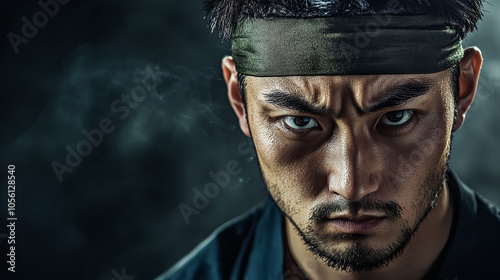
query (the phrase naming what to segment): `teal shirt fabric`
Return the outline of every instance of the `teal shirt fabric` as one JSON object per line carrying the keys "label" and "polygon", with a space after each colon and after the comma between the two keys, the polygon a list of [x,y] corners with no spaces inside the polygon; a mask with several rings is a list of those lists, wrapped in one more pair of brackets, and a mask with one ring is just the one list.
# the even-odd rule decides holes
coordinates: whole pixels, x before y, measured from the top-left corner
{"label": "teal shirt fabric", "polygon": [[[160,276],[156,280],[220,280],[224,279],[233,280],[242,280],[286,279],[287,273],[283,274],[284,262],[284,248],[282,235],[283,215],[270,197],[264,203],[250,210],[243,215],[223,225],[172,268]],[[500,212],[499,208],[478,195],[450,172],[448,176],[448,184],[451,195],[455,202],[454,220],[450,237],[435,270],[435,279],[442,280],[490,279],[500,279],[500,269],[498,265],[500,261]]]}

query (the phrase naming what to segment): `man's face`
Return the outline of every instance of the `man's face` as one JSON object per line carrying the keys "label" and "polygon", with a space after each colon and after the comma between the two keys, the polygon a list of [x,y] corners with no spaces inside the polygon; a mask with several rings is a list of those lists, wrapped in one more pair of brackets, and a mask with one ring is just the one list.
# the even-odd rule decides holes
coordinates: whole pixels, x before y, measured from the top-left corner
{"label": "man's face", "polygon": [[374,269],[382,266],[401,253],[420,224],[435,203],[442,187],[447,164],[454,116],[454,103],[449,70],[437,73],[420,75],[336,76],[258,77],[246,76],[247,108],[248,121],[264,179],[272,196],[285,215],[296,228],[310,250],[334,268],[360,272]]}

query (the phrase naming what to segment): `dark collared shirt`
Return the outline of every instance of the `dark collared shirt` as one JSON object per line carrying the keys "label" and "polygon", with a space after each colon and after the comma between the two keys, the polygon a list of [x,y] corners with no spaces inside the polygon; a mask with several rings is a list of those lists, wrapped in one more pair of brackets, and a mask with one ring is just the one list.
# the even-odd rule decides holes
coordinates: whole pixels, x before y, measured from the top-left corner
{"label": "dark collared shirt", "polygon": [[[279,209],[269,197],[265,203],[252,209],[245,214],[223,225],[172,268],[155,280],[163,280],[170,279],[189,280],[242,279],[247,280],[286,279],[292,274],[284,270],[284,248],[282,235],[283,217]],[[448,173],[448,184],[455,207],[453,223],[450,237],[434,270],[435,279],[442,280],[489,279],[500,279],[500,210],[469,188],[452,173]]]}

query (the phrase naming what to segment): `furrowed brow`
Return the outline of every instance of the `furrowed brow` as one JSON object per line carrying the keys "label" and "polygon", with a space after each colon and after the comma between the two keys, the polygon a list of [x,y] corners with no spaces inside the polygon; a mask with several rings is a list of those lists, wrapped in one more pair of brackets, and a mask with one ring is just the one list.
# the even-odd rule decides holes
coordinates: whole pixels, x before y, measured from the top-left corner
{"label": "furrowed brow", "polygon": [[387,94],[380,100],[376,104],[372,105],[366,110],[362,110],[362,114],[374,112],[379,111],[383,109],[394,107],[402,104],[412,99],[423,95],[429,92],[431,87],[431,83],[427,81],[412,81],[410,82],[396,86],[389,90]]}
{"label": "furrowed brow", "polygon": [[280,91],[273,91],[265,94],[264,95],[266,102],[275,106],[287,109],[294,110],[306,113],[317,115],[324,115],[327,113],[327,109],[323,107],[319,107],[312,104],[298,96],[288,93]]}

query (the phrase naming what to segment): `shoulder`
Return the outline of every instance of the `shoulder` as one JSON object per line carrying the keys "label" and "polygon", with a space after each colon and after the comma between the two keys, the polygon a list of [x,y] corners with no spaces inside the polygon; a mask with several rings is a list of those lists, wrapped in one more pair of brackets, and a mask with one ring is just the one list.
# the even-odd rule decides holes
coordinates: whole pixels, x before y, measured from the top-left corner
{"label": "shoulder", "polygon": [[449,247],[441,272],[439,279],[494,279],[498,274],[497,264],[500,260],[500,208],[467,186],[453,174],[452,179],[456,184],[453,188],[456,193],[454,231],[450,234]]}
{"label": "shoulder", "polygon": [[[461,222],[463,226],[468,225],[468,227],[464,227],[463,229],[467,228],[479,234],[482,233],[491,233],[500,231],[500,209],[498,205],[496,205],[475,191],[470,188],[457,178],[456,180],[460,195],[460,203],[458,211],[459,219],[459,223]],[[472,228],[471,226],[477,226]]]}
{"label": "shoulder", "polygon": [[485,218],[485,222],[490,225],[494,226],[498,229],[500,229],[500,207],[487,199],[483,197],[479,194],[475,192],[475,197],[478,202],[478,216],[484,216]]}
{"label": "shoulder", "polygon": [[[474,216],[474,220],[468,223],[468,232],[470,236],[470,242],[475,244],[475,252],[483,256],[477,259],[482,259],[482,263],[488,263],[496,265],[500,260],[500,208],[496,205],[476,192],[473,191],[473,198],[476,202],[476,206]],[[464,221],[464,226],[467,225]]]}
{"label": "shoulder", "polygon": [[205,279],[209,280],[216,279],[226,279],[230,276],[232,268],[236,266],[236,262],[248,253],[257,223],[262,215],[263,209],[265,204],[260,204],[238,217],[225,223],[217,229],[207,238],[188,254],[167,271],[155,279],[158,280],[169,280],[180,279],[184,280],[195,279]]}

